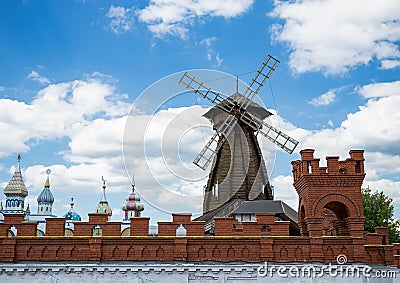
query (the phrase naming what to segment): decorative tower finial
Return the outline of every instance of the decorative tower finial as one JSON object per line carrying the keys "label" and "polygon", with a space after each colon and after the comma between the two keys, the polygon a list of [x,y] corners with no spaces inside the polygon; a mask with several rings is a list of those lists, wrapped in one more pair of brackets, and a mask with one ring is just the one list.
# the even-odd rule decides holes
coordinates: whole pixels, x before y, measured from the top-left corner
{"label": "decorative tower finial", "polygon": [[104,177],[103,175],[101,179],[103,182],[103,187],[102,185],[103,191],[103,195],[101,200],[98,205],[96,209],[96,213],[104,213],[108,214],[109,221],[110,219],[111,221],[112,211],[112,210],[106,198],[105,192],[106,186],[106,181],[108,181],[104,179]]}
{"label": "decorative tower finial", "polygon": [[74,199],[75,198],[71,197],[71,203],[70,201],[71,211],[73,210],[74,203]]}
{"label": "decorative tower finial", "polygon": [[51,169],[47,169],[46,171],[47,177],[45,184],[45,187],[50,188],[49,176],[51,173]]}
{"label": "decorative tower finial", "polygon": [[102,176],[101,179],[103,182],[103,187],[102,185],[103,191],[103,195],[102,200],[105,200],[106,202],[105,188],[106,190],[106,181],[108,181],[104,179],[104,176]]}
{"label": "decorative tower finial", "polygon": [[17,159],[18,164],[17,167],[17,172],[21,172],[20,164],[22,157],[23,156],[19,153],[18,152]]}

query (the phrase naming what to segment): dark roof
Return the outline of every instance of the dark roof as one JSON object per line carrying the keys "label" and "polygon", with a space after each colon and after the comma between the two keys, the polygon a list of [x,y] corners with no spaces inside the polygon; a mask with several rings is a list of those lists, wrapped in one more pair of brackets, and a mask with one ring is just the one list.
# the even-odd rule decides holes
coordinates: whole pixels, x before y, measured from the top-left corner
{"label": "dark roof", "polygon": [[256,200],[254,201],[246,201],[241,204],[238,208],[231,213],[232,215],[241,214],[255,214],[259,213],[272,214],[283,214],[287,216],[290,220],[297,223],[298,219],[297,212],[285,203],[283,201],[275,200]]}
{"label": "dark roof", "polygon": [[[263,107],[252,100],[249,104],[247,108],[247,111],[262,120],[274,114],[271,113]],[[214,107],[204,114],[203,116],[212,121],[215,115],[222,114],[226,113],[215,105]],[[247,103],[249,100],[242,95],[238,93],[235,93],[228,98],[231,100],[237,101],[241,98]],[[220,103],[223,104],[223,102]]]}

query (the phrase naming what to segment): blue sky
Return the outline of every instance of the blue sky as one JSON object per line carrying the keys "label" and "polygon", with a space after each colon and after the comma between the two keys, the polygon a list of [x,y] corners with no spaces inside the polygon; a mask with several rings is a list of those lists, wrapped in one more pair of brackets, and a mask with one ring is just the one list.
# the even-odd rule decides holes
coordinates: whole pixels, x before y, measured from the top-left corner
{"label": "blue sky", "polygon": [[[124,167],[122,147],[128,112],[133,108],[134,116],[128,125],[148,138],[134,140],[129,157],[132,161],[128,176],[134,174],[138,191],[155,206],[146,202],[144,215],[152,217],[152,222],[170,219],[170,215],[157,209],[198,213],[201,209],[201,200],[186,196],[200,191],[207,174],[190,167],[189,157],[195,157],[210,132],[207,123],[199,117],[210,107],[177,87],[178,96],[162,106],[157,99],[171,93],[171,89],[160,95],[162,88],[150,87],[153,83],[169,75],[192,69],[210,69],[236,76],[248,83],[267,54],[271,54],[282,62],[260,93],[260,102],[277,114],[269,121],[301,142],[292,156],[275,149],[265,140],[261,140],[276,198],[281,198],[297,209],[296,194],[292,186],[290,161],[300,158],[297,151],[304,148],[316,148],[315,156],[324,160],[326,155],[338,155],[345,160],[350,149],[365,149],[367,177],[363,185],[382,190],[394,199],[397,218],[400,214],[400,116],[397,109],[400,104],[400,5],[397,0],[374,1],[370,0],[268,1],[237,0],[135,1],[1,1],[0,6],[0,98],[0,127],[2,134],[0,141],[0,181],[4,188],[14,170],[17,153],[22,153],[23,175],[29,190],[29,203],[36,210],[36,197],[43,187],[46,168],[51,168],[51,188],[56,200],[53,210],[59,216],[68,210],[70,196],[75,197],[75,209],[85,218],[94,210],[101,197],[101,175],[108,180],[107,196],[114,211],[113,220],[122,220],[121,207],[130,190],[130,182]],[[185,153],[182,164],[173,159],[174,170],[162,169],[160,158],[165,153],[157,148],[161,142],[173,148],[177,138],[165,132],[180,132],[179,151]],[[158,186],[183,193],[185,197],[168,196],[152,190]],[[156,116],[143,110],[147,102],[153,110],[161,107]],[[192,179],[181,178],[185,167],[189,165]],[[188,132],[185,127],[204,124]],[[170,88],[179,76],[174,75],[169,83]],[[142,158],[145,147],[148,160]],[[214,88],[222,87],[210,81]]]}

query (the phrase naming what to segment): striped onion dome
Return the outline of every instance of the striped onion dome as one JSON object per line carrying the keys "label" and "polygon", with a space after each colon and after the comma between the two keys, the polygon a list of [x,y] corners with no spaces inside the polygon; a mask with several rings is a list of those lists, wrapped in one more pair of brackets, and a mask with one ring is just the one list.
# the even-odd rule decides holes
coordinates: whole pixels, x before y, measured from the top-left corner
{"label": "striped onion dome", "polygon": [[37,198],[37,202],[40,203],[54,203],[54,197],[51,191],[50,192],[50,187],[49,176],[48,176],[45,183],[44,188]]}

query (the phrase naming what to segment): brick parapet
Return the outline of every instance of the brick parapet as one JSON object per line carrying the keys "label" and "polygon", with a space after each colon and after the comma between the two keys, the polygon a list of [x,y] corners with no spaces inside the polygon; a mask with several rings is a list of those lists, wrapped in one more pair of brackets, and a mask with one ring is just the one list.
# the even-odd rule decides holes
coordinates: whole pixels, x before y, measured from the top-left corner
{"label": "brick parapet", "polygon": [[190,237],[186,238],[172,237],[155,238],[149,237],[79,237],[75,238],[67,237],[26,237],[0,238],[0,262],[37,261],[113,261],[130,260],[134,261],[149,260],[171,261],[176,260],[189,261],[203,261],[208,260],[225,262],[234,261],[257,262],[267,261],[284,262],[310,262],[314,261],[333,262],[340,253],[347,256],[349,262],[361,262],[377,264],[398,264],[398,257],[399,245],[364,245],[363,238],[344,237],[236,237]]}
{"label": "brick parapet", "polygon": [[186,236],[204,236],[204,229],[205,221],[191,221],[191,214],[173,214],[173,222],[158,222],[158,236],[175,236],[178,228],[181,224],[186,230]]}
{"label": "brick parapet", "polygon": [[214,218],[214,235],[217,236],[283,236],[289,236],[289,231],[290,221],[275,221],[275,214],[256,214],[256,222],[251,221],[247,222],[242,222],[240,224],[237,220],[232,217],[226,218],[218,217]]}

